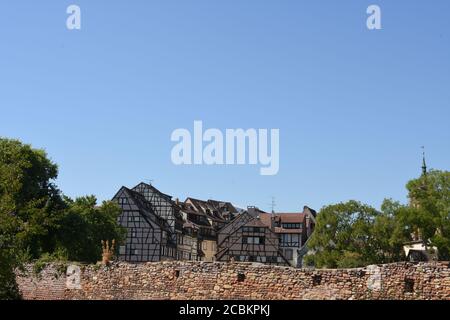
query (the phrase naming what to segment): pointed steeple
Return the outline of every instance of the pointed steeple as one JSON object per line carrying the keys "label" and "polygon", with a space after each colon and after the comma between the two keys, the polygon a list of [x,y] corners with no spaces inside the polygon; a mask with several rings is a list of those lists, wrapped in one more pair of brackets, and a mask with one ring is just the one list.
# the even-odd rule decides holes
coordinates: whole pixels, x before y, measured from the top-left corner
{"label": "pointed steeple", "polygon": [[422,170],[422,174],[425,175],[427,174],[427,168],[425,158],[425,148],[426,147],[422,146],[423,152],[423,159]]}

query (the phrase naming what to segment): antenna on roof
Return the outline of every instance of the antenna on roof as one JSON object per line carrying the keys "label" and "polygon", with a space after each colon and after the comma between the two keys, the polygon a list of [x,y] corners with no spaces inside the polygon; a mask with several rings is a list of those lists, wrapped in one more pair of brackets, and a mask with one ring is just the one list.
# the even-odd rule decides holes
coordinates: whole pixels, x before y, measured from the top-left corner
{"label": "antenna on roof", "polygon": [[270,205],[271,207],[271,212],[274,213],[275,213],[275,209],[276,205],[275,198],[276,197],[272,196],[272,200]]}

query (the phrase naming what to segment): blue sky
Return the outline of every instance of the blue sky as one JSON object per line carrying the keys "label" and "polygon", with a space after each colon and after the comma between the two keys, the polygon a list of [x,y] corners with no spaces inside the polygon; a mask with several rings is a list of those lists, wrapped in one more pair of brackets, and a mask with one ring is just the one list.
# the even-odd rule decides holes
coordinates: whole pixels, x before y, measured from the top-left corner
{"label": "blue sky", "polygon": [[[260,1],[254,0],[210,1],[102,1],[98,0],[46,1],[16,0],[0,2],[0,136],[17,138],[45,150],[60,167],[58,186],[70,197],[93,193],[102,200],[111,198],[121,185],[131,186],[149,179],[162,191],[183,199],[187,196],[228,200],[241,206],[254,205],[269,211],[271,198],[275,197],[277,211],[296,211],[307,205],[319,210],[325,204],[355,199],[378,207],[386,196],[406,202],[405,183],[420,173],[422,144],[426,146],[428,165],[438,169],[450,169],[450,1],[357,1]],[[194,120],[202,120],[205,128],[280,128],[280,170],[277,176],[259,176],[259,166],[174,166],[170,158],[172,131],[178,128],[192,129]],[[73,32],[66,29],[66,8],[71,4],[80,5],[82,12],[82,30]],[[366,28],[366,8],[371,4],[380,5],[382,12],[382,30],[370,31]]]}

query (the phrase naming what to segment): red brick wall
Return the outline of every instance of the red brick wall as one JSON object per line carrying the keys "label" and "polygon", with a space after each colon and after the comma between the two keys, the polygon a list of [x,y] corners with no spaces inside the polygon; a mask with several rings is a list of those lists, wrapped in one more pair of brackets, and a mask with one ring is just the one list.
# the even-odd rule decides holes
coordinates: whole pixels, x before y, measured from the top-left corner
{"label": "red brick wall", "polygon": [[[108,267],[85,266],[81,267],[80,282],[80,289],[66,289],[66,276],[61,274],[58,278],[55,266],[50,266],[41,273],[40,279],[30,273],[26,276],[18,277],[18,284],[25,299],[445,299],[450,300],[450,271],[448,262],[432,263],[401,263],[368,267],[359,269],[319,270],[310,270],[271,266],[252,263],[215,263],[174,261],[167,262],[140,264],[115,263]],[[238,274],[243,274],[245,278],[238,281]]]}

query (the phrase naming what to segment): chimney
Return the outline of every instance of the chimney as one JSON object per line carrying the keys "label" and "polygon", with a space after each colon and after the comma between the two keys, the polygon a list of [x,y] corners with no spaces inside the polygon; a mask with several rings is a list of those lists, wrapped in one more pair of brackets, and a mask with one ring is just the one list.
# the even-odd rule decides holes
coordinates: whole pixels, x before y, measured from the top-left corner
{"label": "chimney", "polygon": [[253,206],[249,206],[247,207],[247,211],[251,216],[256,217],[260,216],[258,214],[258,208]]}

